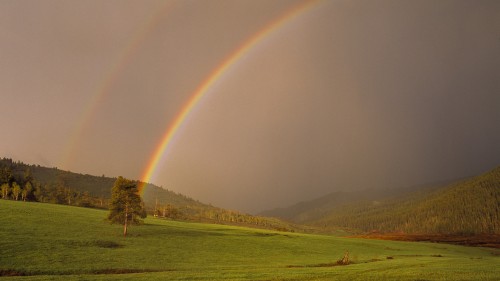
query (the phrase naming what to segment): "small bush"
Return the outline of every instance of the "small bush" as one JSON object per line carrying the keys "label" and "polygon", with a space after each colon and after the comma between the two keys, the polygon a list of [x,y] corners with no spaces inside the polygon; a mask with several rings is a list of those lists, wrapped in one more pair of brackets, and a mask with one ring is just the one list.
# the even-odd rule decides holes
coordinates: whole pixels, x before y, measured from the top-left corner
{"label": "small bush", "polygon": [[337,265],[347,265],[351,263],[349,256],[349,252],[347,250],[344,254],[343,258],[342,258],[337,261]]}

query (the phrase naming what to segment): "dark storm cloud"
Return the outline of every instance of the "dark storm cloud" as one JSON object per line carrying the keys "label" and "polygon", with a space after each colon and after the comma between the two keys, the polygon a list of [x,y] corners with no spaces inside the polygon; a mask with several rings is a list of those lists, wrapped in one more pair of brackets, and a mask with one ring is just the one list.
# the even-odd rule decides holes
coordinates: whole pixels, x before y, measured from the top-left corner
{"label": "dark storm cloud", "polygon": [[[189,117],[177,136],[169,153],[159,169],[155,183],[204,201],[225,207],[253,211],[284,205],[337,190],[407,186],[477,174],[500,164],[500,110],[500,54],[500,4],[496,1],[325,1],[291,21],[261,42],[219,80]],[[27,162],[48,162],[57,167],[82,111],[98,85],[122,52],[166,2],[160,1],[119,1],[115,2],[85,1],[5,1],[0,3],[0,57],[2,64],[0,71],[0,111],[4,121],[0,129],[10,135],[0,140],[1,156],[11,156]],[[125,61],[109,91],[99,105],[75,152],[74,162],[60,168],[96,174],[117,175],[138,178],[165,129],[197,86],[223,59],[246,39],[294,5],[295,1],[183,1],[173,3],[173,8],[150,29],[133,54]]]}

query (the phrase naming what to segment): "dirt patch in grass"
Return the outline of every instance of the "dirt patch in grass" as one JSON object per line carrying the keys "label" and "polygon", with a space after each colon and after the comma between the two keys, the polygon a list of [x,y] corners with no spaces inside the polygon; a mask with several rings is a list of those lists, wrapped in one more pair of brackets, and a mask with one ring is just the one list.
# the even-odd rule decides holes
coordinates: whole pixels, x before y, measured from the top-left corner
{"label": "dirt patch in grass", "polygon": [[500,250],[495,249],[490,253],[494,256],[500,256]]}
{"label": "dirt patch in grass", "polygon": [[23,272],[17,271],[18,270],[6,269],[0,269],[0,277],[17,276],[25,276],[27,275]]}
{"label": "dirt patch in grass", "polygon": [[500,235],[496,234],[467,235],[434,234],[391,234],[374,233],[370,234],[353,236],[351,236],[355,238],[378,239],[384,240],[407,241],[417,241],[432,242],[445,243],[468,246],[484,247],[488,247],[500,249]]}
{"label": "dirt patch in grass", "polygon": [[253,234],[255,235],[253,236],[262,237],[269,237],[281,235],[277,233],[262,233],[258,232]]}

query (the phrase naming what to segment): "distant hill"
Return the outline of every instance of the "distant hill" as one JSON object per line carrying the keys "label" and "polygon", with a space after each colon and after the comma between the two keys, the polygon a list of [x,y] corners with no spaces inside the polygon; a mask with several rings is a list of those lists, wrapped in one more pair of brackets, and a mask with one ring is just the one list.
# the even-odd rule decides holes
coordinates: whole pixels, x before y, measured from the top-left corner
{"label": "distant hill", "polygon": [[334,227],[342,227],[379,232],[463,234],[480,234],[484,233],[495,234],[500,234],[500,167],[485,174],[439,187],[431,187],[420,189],[415,192],[403,192],[399,194],[383,194],[379,195],[367,191],[348,193],[334,193],[316,200],[301,203],[285,209],[271,211],[262,213],[288,219],[292,221],[325,228]]}
{"label": "distant hill", "polygon": [[379,204],[381,200],[386,200],[390,198],[399,198],[408,194],[416,195],[415,191],[422,193],[435,190],[448,184],[449,181],[408,188],[380,189],[368,189],[353,191],[341,191],[333,192],[318,198],[311,200],[297,203],[288,207],[274,209],[261,212],[260,215],[279,218],[298,223],[309,223],[323,218],[339,207],[354,204],[364,204],[368,203],[373,204]]}
{"label": "distant hill", "polygon": [[[7,185],[7,191],[5,196],[1,193],[3,199],[34,201],[89,207],[107,208],[111,193],[111,189],[116,179],[111,177],[82,174],[61,170],[55,167],[51,168],[38,165],[31,165],[5,158],[0,158],[0,185]],[[228,224],[236,224],[264,228],[288,231],[305,231],[304,228],[273,218],[254,216],[205,204],[181,194],[163,188],[147,182],[142,195],[147,211],[155,216],[175,219],[190,220]],[[19,186],[20,192],[30,190],[23,196],[15,196],[13,189],[15,185]],[[30,188],[26,187],[29,182]]]}

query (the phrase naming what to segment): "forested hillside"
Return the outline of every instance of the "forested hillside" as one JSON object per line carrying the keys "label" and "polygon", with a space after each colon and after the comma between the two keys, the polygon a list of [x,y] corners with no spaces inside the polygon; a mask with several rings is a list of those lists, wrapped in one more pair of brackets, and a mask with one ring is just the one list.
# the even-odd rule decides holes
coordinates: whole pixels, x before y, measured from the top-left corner
{"label": "forested hillside", "polygon": [[[111,190],[116,178],[75,173],[54,168],[50,168],[37,165],[30,165],[3,157],[0,161],[0,198],[21,201],[32,201],[88,207],[102,208],[107,209],[111,195]],[[272,218],[267,218],[246,214],[236,211],[228,210],[205,204],[181,194],[147,183],[142,195],[148,213],[157,217],[185,220],[193,220],[218,223],[239,224],[282,230],[303,230],[297,226]]]}
{"label": "forested hillside", "polygon": [[104,177],[97,177],[73,173],[55,168],[49,168],[38,165],[30,165],[20,162],[16,162],[11,159],[3,158],[0,161],[0,180],[1,198],[6,199],[45,202],[59,204],[75,205],[85,207],[98,207],[107,208],[107,201],[110,197],[110,186],[112,186],[115,179]]}
{"label": "forested hillside", "polygon": [[325,227],[329,226],[354,228],[366,231],[416,233],[463,234],[500,234],[500,166],[492,171],[476,177],[458,182],[436,190],[409,194],[398,198],[376,202],[367,202],[338,206],[322,218],[307,222],[310,224]]}
{"label": "forested hillside", "polygon": [[433,190],[442,185],[437,184],[429,185],[410,188],[403,188],[379,190],[375,189],[368,189],[356,191],[340,191],[334,192],[313,200],[300,202],[289,207],[281,208],[265,211],[260,213],[261,215],[275,217],[298,223],[306,223],[320,219],[321,219],[328,215],[338,207],[348,205],[355,203],[362,203],[371,202],[375,204],[380,201],[390,198],[395,198],[403,196],[416,190],[420,190],[420,192]]}
{"label": "forested hillside", "polygon": [[[107,202],[111,195],[111,189],[116,179],[111,177],[75,173],[58,169],[54,167],[50,168],[37,165],[31,165],[20,162],[16,162],[11,159],[4,158],[0,160],[0,184],[8,184],[5,188],[6,197],[15,198],[13,187],[19,185],[21,191],[26,191],[26,185],[31,186],[26,199],[29,201],[35,201],[74,205],[79,205],[81,197],[85,196],[91,198],[92,203],[99,201],[99,204],[93,204],[99,207],[102,200],[104,208],[107,208]],[[148,209],[153,210],[155,206],[164,206],[169,205],[175,207],[189,206],[204,207],[210,207],[186,196],[165,189],[149,183],[145,185],[143,199]]]}

